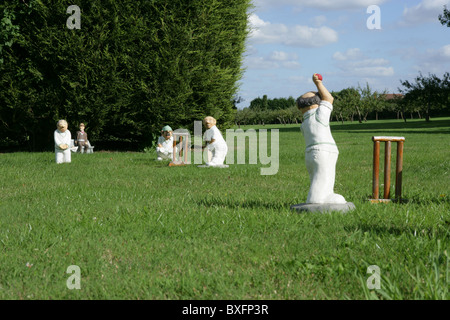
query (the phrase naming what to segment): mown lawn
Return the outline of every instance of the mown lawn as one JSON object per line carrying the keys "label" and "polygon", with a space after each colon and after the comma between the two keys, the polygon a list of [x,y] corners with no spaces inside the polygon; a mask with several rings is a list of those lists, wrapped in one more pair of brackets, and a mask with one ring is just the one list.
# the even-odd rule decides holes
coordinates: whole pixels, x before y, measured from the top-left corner
{"label": "mown lawn", "polygon": [[[0,154],[0,299],[336,299],[449,299],[450,195],[450,118],[439,118],[428,123],[423,120],[356,123],[332,123],[332,131],[340,151],[337,167],[335,191],[356,205],[356,210],[348,213],[297,214],[289,206],[306,201],[309,183],[304,161],[304,141],[298,126],[248,126],[244,128],[279,130],[279,169],[276,175],[260,175],[261,164],[231,164],[228,169],[199,168],[195,165],[172,167],[156,161],[154,153],[98,152],[88,155],[72,154],[72,164],[55,165],[54,153],[22,153]],[[372,135],[400,135],[405,137],[403,172],[403,196],[408,203],[369,204],[372,185]],[[66,268],[79,265],[81,289],[68,289]],[[371,264],[380,267],[381,289],[368,289],[366,281],[372,275],[366,271]],[[395,165],[395,143],[392,161]]]}

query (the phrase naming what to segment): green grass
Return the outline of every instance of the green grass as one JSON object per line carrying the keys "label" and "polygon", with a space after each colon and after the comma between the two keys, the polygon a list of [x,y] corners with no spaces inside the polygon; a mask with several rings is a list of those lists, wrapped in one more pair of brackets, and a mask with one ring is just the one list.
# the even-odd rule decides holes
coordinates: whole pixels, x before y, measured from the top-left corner
{"label": "green grass", "polygon": [[[449,299],[450,197],[450,118],[442,118],[431,121],[383,121],[363,123],[332,123],[332,131],[340,151],[337,167],[335,190],[357,206],[351,213],[301,214],[290,211],[290,205],[306,201],[309,183],[304,161],[304,141],[298,126],[269,126],[252,128],[280,129],[280,166],[277,175],[260,176],[261,165],[232,165],[227,169],[201,169],[194,165],[170,168],[156,161],[153,153],[115,153],[99,152],[89,155],[72,154],[72,164],[55,165],[53,153],[22,153],[0,154],[0,299]],[[372,135],[403,135],[406,139],[404,152],[403,197],[409,199],[407,203],[369,204],[372,181]],[[81,290],[69,290],[65,284],[69,276],[65,271],[72,264],[81,268]],[[369,265],[380,266],[381,290],[369,290],[366,285]]]}

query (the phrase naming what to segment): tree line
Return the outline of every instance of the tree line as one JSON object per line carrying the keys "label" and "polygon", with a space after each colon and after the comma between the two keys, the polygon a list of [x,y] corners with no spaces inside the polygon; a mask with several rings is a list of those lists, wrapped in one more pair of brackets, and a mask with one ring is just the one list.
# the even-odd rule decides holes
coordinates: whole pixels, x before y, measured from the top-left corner
{"label": "tree line", "polygon": [[[332,117],[335,121],[357,121],[361,123],[371,119],[377,120],[381,117],[385,119],[395,117],[404,121],[415,116],[430,121],[431,115],[439,116],[450,115],[450,75],[447,71],[441,79],[432,73],[425,77],[421,72],[413,81],[405,80],[400,80],[401,86],[398,94],[391,94],[386,91],[378,91],[371,89],[368,83],[364,86],[353,87],[331,92],[334,98]],[[286,98],[269,99],[265,94],[263,98],[259,97],[251,101],[249,107],[236,111],[235,125],[260,124],[297,124],[301,122],[302,116],[296,105],[296,99],[292,97]]]}
{"label": "tree line", "polygon": [[178,0],[121,0],[78,0],[81,21],[79,29],[69,29],[66,23],[70,15],[66,12],[70,3],[64,0],[45,1],[35,0],[3,0],[0,5],[0,149],[24,148],[37,151],[52,149],[52,134],[59,119],[67,119],[71,131],[77,130],[79,122],[84,122],[91,140],[100,148],[140,150],[156,141],[155,137],[164,125],[168,124],[175,128],[192,129],[194,120],[200,120],[210,114],[226,127],[232,125],[234,118],[234,98],[238,89],[238,81],[242,76],[242,56],[248,31],[247,14],[251,0],[192,1]]}

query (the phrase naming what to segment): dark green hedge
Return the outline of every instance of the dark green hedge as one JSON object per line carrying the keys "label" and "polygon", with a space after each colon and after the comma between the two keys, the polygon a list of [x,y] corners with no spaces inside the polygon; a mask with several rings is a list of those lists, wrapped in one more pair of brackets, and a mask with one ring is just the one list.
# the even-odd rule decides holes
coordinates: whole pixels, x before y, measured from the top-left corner
{"label": "dark green hedge", "polygon": [[[247,32],[247,14],[251,0],[78,0],[74,1],[52,0],[8,0],[0,3],[0,147],[17,146],[31,150],[48,150],[52,148],[52,134],[58,119],[66,119],[74,135],[79,122],[86,122],[86,130],[97,147],[138,150],[151,145],[162,126],[168,124],[175,128],[182,127],[192,129],[194,120],[200,120],[207,115],[215,116],[223,128],[232,124],[234,118],[233,99],[236,95],[238,81],[242,75],[241,66]],[[66,22],[70,15],[66,11],[69,6],[75,4],[81,8],[81,29],[67,29]]]}

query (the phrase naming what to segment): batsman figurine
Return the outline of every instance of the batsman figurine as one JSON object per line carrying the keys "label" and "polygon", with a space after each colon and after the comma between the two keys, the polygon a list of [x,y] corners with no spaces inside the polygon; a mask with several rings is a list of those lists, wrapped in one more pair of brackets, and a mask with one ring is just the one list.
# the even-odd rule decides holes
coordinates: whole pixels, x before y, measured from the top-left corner
{"label": "batsman figurine", "polygon": [[[205,131],[203,139],[206,143],[206,148],[211,152],[212,158],[204,165],[207,167],[217,167],[226,168],[229,166],[224,163],[228,150],[228,146],[216,124],[216,119],[210,116],[204,117],[203,123],[207,130]],[[198,167],[203,167],[202,165]]]}
{"label": "batsman figurine", "polygon": [[336,164],[339,152],[330,130],[330,116],[333,109],[333,103],[334,99],[322,82],[322,77],[318,74],[314,74],[312,79],[317,88],[317,92],[313,91],[307,92],[297,99],[297,105],[303,115],[303,121],[301,127],[301,131],[304,137],[306,146],[305,155],[306,166],[310,180],[310,187],[306,202],[306,204],[347,204],[345,198],[341,195],[334,193],[335,176]]}

